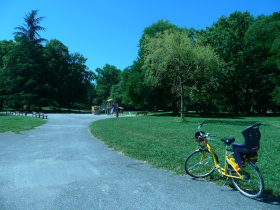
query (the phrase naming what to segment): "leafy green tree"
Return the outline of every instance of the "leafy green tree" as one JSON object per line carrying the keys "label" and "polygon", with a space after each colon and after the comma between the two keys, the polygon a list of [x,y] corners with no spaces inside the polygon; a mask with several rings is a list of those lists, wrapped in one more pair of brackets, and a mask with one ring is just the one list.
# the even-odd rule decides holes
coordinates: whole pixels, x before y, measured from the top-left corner
{"label": "leafy green tree", "polygon": [[144,84],[144,76],[143,72],[141,68],[143,64],[142,64],[142,60],[138,59],[132,63],[134,64],[124,69],[122,75],[122,81],[121,85],[124,92],[123,98],[123,102],[128,105],[139,105],[145,103],[145,94],[146,96],[148,90],[147,85]]}
{"label": "leafy green tree", "polygon": [[122,106],[123,102],[122,104],[123,98],[123,92],[121,84],[122,84],[122,81],[121,81],[117,84],[112,86],[111,89],[109,98],[112,99],[114,99],[116,104],[117,102],[119,106]]}
{"label": "leafy green tree", "polygon": [[169,22],[169,21],[160,20],[154,23],[144,29],[143,33],[138,45],[139,49],[138,54],[139,57],[134,61],[132,65],[124,69],[122,76],[123,77],[122,88],[124,92],[123,101],[126,104],[133,105],[137,105],[144,106],[145,104],[162,105],[168,105],[172,102],[174,114],[177,114],[177,104],[175,99],[175,101],[172,99],[177,97],[172,94],[167,80],[165,86],[155,88],[148,83],[145,79],[146,68],[142,68],[144,63],[145,45],[149,41],[144,37],[148,36],[151,37],[155,37],[157,33],[161,33],[167,30],[181,30],[179,27]]}
{"label": "leafy green tree", "polygon": [[201,45],[198,40],[194,42],[189,36],[188,30],[182,32],[178,31],[166,31],[154,38],[146,37],[147,43],[145,46],[145,51],[144,64],[143,68],[147,69],[146,76],[147,80],[154,86],[161,86],[161,81],[166,77],[171,85],[172,83],[172,89],[174,93],[179,93],[181,97],[181,118],[183,118],[184,104],[184,86],[191,86],[193,81],[195,81],[196,77],[199,72],[213,69],[219,67],[219,58],[214,54],[212,49]]}
{"label": "leafy green tree", "polygon": [[47,41],[39,36],[38,31],[46,29],[38,25],[39,23],[44,17],[38,18],[34,17],[37,15],[37,10],[32,10],[32,12],[26,15],[25,19],[24,17],[25,22],[24,26],[21,26],[14,28],[20,31],[15,32],[16,37],[15,38],[16,44],[9,51],[4,60],[4,65],[2,70],[6,76],[5,84],[4,86],[5,90],[5,94],[6,100],[17,105],[28,104],[28,109],[32,103],[41,104],[48,96],[45,95],[46,90],[50,88],[47,83],[45,77],[44,73],[46,64],[43,54],[43,50],[40,46],[40,42]]}
{"label": "leafy green tree", "polygon": [[97,75],[95,76],[96,78],[96,92],[98,100],[98,103],[102,103],[106,102],[106,101],[110,95],[112,86],[116,85],[120,82],[121,78],[121,70],[112,65],[107,64],[101,69],[102,68],[98,68],[96,69]]}
{"label": "leafy green tree", "polygon": [[219,95],[216,95],[220,103],[225,104],[226,100],[229,104],[234,106],[235,113],[238,114],[240,104],[244,103],[249,105],[250,93],[250,87],[246,84],[249,84],[246,82],[252,78],[247,72],[249,68],[246,68],[248,61],[248,57],[246,61],[247,50],[244,38],[245,34],[249,27],[253,24],[254,20],[253,16],[251,16],[249,12],[242,12],[236,11],[228,17],[223,16],[219,18],[217,22],[213,23],[212,27],[206,27],[206,30],[202,30],[201,33],[204,38],[203,40],[204,44],[210,44],[214,50],[225,63],[224,68],[216,75],[219,79]]}
{"label": "leafy green tree", "polygon": [[41,93],[45,87],[46,83],[44,76],[45,66],[46,66],[44,57],[43,56],[43,49],[37,47],[30,41],[20,37],[16,37],[16,42],[12,48],[11,48],[6,56],[4,56],[3,62],[3,66],[2,70],[6,79],[4,85],[5,96],[6,100],[14,103],[18,106],[22,106],[27,103],[29,109],[31,104],[39,104],[41,99],[44,97]]}
{"label": "leafy green tree", "polygon": [[18,36],[26,39],[32,42],[36,45],[38,45],[42,43],[47,41],[46,39],[42,38],[41,37],[38,32],[43,30],[44,31],[47,29],[45,28],[40,26],[39,23],[46,17],[40,17],[36,18],[36,16],[39,10],[32,10],[30,13],[26,14],[25,13],[24,22],[25,20],[24,26],[15,27],[15,29],[19,30],[19,31],[12,33],[16,36]]}
{"label": "leafy green tree", "polygon": [[69,52],[67,47],[60,40],[53,39],[47,42],[45,50],[45,55],[48,62],[48,74],[49,80],[51,84],[50,86],[54,88],[53,96],[53,100],[58,103],[60,109],[63,105],[68,107],[70,110],[71,104],[76,103],[81,104],[90,104],[88,97],[92,98],[92,92],[91,88],[95,88],[90,84],[94,79],[93,71],[92,73],[85,64],[87,60],[84,56],[78,53],[73,54]]}
{"label": "leafy green tree", "polygon": [[247,31],[245,35],[245,41],[248,47],[249,45],[248,54],[251,62],[246,66],[250,66],[253,70],[254,76],[253,75],[254,81],[251,90],[255,104],[254,105],[259,113],[260,113],[262,109],[265,114],[268,107],[272,108],[271,105],[274,104],[272,100],[271,92],[274,90],[273,94],[275,102],[279,101],[276,99],[279,97],[277,93],[278,87],[274,87],[279,84],[280,79],[279,75],[280,71],[280,55],[279,51],[280,41],[280,12],[276,12],[271,15],[267,16],[262,15],[258,16],[254,23]]}
{"label": "leafy green tree", "polygon": [[2,41],[0,41],[0,110],[4,109],[3,108],[3,105],[7,95],[6,91],[6,83],[9,78],[6,71],[4,69],[4,63],[5,59],[7,59],[9,51],[13,48],[15,43],[11,40],[10,41],[4,40]]}
{"label": "leafy green tree", "polygon": [[68,75],[67,79],[67,83],[68,107],[70,110],[70,104],[73,103],[80,103],[80,104],[86,101],[87,95],[87,89],[89,85],[94,79],[94,75],[92,71],[89,71],[88,67],[85,64],[87,60],[82,54],[78,53],[70,54],[68,58],[68,62],[70,71],[70,75]]}
{"label": "leafy green tree", "polygon": [[183,29],[179,27],[174,24],[170,23],[170,21],[168,20],[164,21],[162,18],[161,20],[159,20],[155,23],[153,23],[149,26],[145,28],[141,37],[139,41],[139,46],[138,44],[139,49],[138,54],[139,58],[143,58],[143,57],[145,54],[145,46],[148,42],[148,40],[146,38],[146,36],[151,37],[155,37],[158,33],[162,33],[167,30],[174,30],[179,31]]}
{"label": "leafy green tree", "polygon": [[85,102],[87,109],[91,109],[92,104],[93,105],[97,105],[95,99],[97,98],[96,91],[96,85],[94,83],[90,82],[91,83],[86,83],[87,92],[87,96],[86,97]]}
{"label": "leafy green tree", "polygon": [[49,77],[51,85],[54,89],[53,97],[53,101],[57,103],[59,107],[59,111],[60,110],[64,102],[68,100],[69,95],[68,97],[67,90],[68,85],[67,83],[68,77],[70,74],[70,69],[68,64],[68,60],[69,54],[68,47],[64,45],[61,41],[54,39],[53,39],[48,42],[47,43],[45,49],[45,55],[48,62],[48,67],[47,65],[48,71],[47,76]]}

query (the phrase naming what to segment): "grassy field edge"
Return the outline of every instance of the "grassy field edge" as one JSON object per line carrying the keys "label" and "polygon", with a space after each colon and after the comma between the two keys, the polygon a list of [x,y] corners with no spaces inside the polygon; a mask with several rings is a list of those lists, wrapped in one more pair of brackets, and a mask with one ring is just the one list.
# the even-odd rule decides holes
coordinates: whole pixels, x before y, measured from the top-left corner
{"label": "grassy field edge", "polygon": [[21,134],[21,131],[25,131],[33,129],[46,123],[47,123],[47,121],[39,118],[27,116],[17,115],[7,115],[3,113],[0,113],[0,133],[9,132],[15,133],[17,134]]}
{"label": "grassy field edge", "polygon": [[[211,141],[211,145],[219,157],[222,167],[224,158],[224,146],[219,138],[228,137],[235,137],[237,143],[243,143],[242,130],[251,125],[258,122],[263,123],[260,128],[262,135],[261,144],[261,148],[258,153],[259,157],[257,165],[259,167],[265,182],[265,194],[280,197],[280,170],[275,166],[280,165],[278,158],[280,151],[279,147],[276,141],[271,141],[271,139],[276,139],[280,133],[278,127],[280,127],[280,117],[235,117],[231,118],[211,117],[187,117],[185,123],[178,121],[178,118],[167,116],[149,116],[146,117],[112,118],[93,122],[89,127],[91,134],[96,138],[104,142],[109,148],[122,153],[128,157],[149,163],[152,167],[159,168],[174,172],[180,175],[186,175],[184,168],[184,162],[186,158],[190,153],[199,148],[194,139],[194,133],[201,122],[205,119],[206,123],[201,130],[218,135],[215,141]],[[205,179],[222,185],[225,181],[218,173],[214,173]],[[275,132],[270,132],[272,128]]]}

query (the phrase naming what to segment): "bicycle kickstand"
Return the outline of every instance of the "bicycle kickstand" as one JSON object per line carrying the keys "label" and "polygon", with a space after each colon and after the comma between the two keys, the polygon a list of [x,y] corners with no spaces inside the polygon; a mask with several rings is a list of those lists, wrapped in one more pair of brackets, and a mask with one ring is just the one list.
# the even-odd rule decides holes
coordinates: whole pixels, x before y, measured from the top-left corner
{"label": "bicycle kickstand", "polygon": [[227,176],[225,183],[224,181],[223,187],[224,187],[229,178]]}

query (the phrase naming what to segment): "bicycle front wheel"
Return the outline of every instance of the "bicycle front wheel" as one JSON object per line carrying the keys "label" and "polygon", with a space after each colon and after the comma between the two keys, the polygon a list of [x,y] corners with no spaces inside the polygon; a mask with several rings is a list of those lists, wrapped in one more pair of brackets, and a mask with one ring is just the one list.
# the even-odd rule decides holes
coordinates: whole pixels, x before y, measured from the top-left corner
{"label": "bicycle front wheel", "polygon": [[212,157],[208,150],[197,150],[188,156],[185,162],[185,169],[187,174],[193,177],[198,178],[202,178],[208,176],[213,173],[215,169],[215,165]]}
{"label": "bicycle front wheel", "polygon": [[[258,169],[254,167],[252,162],[250,161],[248,161],[248,165],[245,167],[239,170],[239,174],[243,176],[244,180],[237,179],[231,178],[231,180],[234,186],[244,195],[248,197],[253,198],[259,197],[262,193],[264,189],[264,182],[261,174]],[[237,172],[232,172],[233,175],[237,174],[235,173]]]}

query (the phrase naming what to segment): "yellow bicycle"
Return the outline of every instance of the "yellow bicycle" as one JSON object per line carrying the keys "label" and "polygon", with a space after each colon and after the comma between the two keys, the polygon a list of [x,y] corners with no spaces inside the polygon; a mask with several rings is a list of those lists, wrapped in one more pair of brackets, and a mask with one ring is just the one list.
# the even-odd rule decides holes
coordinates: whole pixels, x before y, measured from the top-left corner
{"label": "yellow bicycle", "polygon": [[[207,141],[211,140],[211,137],[215,137],[217,135],[206,134],[202,131],[200,131],[201,126],[206,122],[204,120],[199,126],[195,136],[196,141],[199,142],[200,148],[195,151],[188,156],[185,162],[185,171],[191,176],[197,178],[201,178],[211,175],[214,171],[218,171],[221,175],[226,177],[226,182],[229,178],[233,184],[242,194],[251,198],[255,198],[260,196],[264,189],[264,184],[263,179],[258,167],[256,166],[257,158],[257,151],[259,150],[260,144],[259,144],[261,136],[259,129],[260,123],[252,125],[242,131],[245,140],[245,144],[238,144],[234,143],[235,139],[233,138],[224,138],[220,139],[225,143],[225,166],[223,169],[219,164],[218,158]],[[232,144],[232,150],[230,147]]]}

